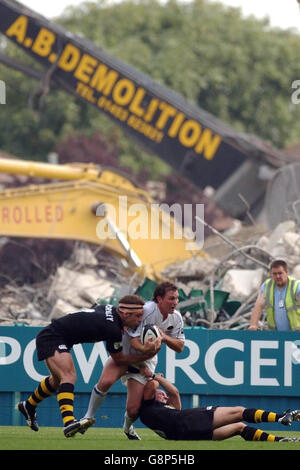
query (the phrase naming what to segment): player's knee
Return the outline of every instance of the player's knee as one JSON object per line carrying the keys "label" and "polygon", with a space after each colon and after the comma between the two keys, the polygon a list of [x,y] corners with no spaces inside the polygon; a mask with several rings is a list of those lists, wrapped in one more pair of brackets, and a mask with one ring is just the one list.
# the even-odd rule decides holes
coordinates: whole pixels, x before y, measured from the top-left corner
{"label": "player's knee", "polygon": [[137,404],[133,403],[131,404],[127,404],[126,409],[128,416],[135,418],[137,415],[138,417],[139,410],[139,406]]}
{"label": "player's knee", "polygon": [[237,422],[239,423],[235,423],[236,427],[236,432],[234,433],[238,434],[241,434],[244,429],[245,429],[246,425],[246,424],[242,422]]}
{"label": "player's knee", "polygon": [[99,390],[100,390],[105,393],[109,390],[112,385],[113,385],[114,381],[112,380],[108,377],[103,377],[105,378],[101,378],[97,384],[98,391]]}
{"label": "player's knee", "polygon": [[239,406],[235,406],[237,407],[233,407],[233,411],[234,415],[238,418],[236,419],[242,419],[243,417],[243,413],[245,409],[245,407]]}
{"label": "player's knee", "polygon": [[61,382],[66,382],[74,384],[76,383],[77,377],[75,369],[69,369],[71,370],[67,370],[62,374],[61,375]]}
{"label": "player's knee", "polygon": [[58,376],[51,375],[49,379],[50,384],[53,389],[56,390],[58,389],[60,384],[60,380]]}

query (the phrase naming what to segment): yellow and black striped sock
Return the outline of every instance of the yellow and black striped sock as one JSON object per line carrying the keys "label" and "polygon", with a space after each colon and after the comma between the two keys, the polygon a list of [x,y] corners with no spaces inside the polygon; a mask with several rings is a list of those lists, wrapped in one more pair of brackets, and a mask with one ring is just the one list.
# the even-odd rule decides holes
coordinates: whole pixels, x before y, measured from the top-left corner
{"label": "yellow and black striped sock", "polygon": [[74,385],[70,383],[62,383],[59,388],[57,398],[59,404],[60,410],[62,417],[64,426],[66,426],[75,420],[74,415]]}
{"label": "yellow and black striped sock", "polygon": [[279,418],[283,416],[284,415],[259,409],[252,408],[248,408],[244,410],[243,415],[243,420],[248,422],[249,423],[273,422],[277,422]]}
{"label": "yellow and black striped sock", "polygon": [[36,389],[28,399],[27,398],[26,405],[27,409],[29,409],[29,412],[35,410],[36,406],[38,406],[41,401],[55,393],[55,391],[51,385],[50,384],[50,377],[45,377],[40,383]]}
{"label": "yellow and black striped sock", "polygon": [[247,441],[269,441],[271,442],[278,441],[282,438],[276,436],[272,434],[267,433],[259,429],[256,429],[249,426],[246,426],[242,432],[241,437]]}

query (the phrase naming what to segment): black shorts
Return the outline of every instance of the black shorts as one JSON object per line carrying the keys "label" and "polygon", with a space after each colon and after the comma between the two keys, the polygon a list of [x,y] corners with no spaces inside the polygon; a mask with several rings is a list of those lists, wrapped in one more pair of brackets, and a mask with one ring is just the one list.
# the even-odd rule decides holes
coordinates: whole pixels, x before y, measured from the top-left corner
{"label": "black shorts", "polygon": [[54,355],[55,351],[58,351],[59,353],[68,352],[70,351],[70,347],[66,343],[63,337],[57,333],[51,324],[50,324],[39,332],[36,338],[36,342],[37,356],[39,361],[42,361]]}
{"label": "black shorts", "polygon": [[182,410],[182,422],[180,428],[177,429],[177,433],[176,440],[212,440],[213,432],[213,420],[214,412],[217,407],[215,406],[211,406],[205,407],[194,408],[191,410]]}

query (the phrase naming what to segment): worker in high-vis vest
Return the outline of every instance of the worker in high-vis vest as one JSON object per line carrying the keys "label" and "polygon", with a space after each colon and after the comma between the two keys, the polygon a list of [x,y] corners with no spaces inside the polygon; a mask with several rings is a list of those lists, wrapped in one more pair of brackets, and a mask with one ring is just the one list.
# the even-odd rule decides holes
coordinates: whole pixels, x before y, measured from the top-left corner
{"label": "worker in high-vis vest", "polygon": [[283,331],[300,330],[300,281],[288,275],[288,270],[287,263],[283,260],[276,260],[271,263],[270,269],[271,273],[271,278],[267,279],[262,285],[251,314],[249,330],[256,330],[261,329],[260,320],[264,311],[266,315],[265,319],[268,329]]}

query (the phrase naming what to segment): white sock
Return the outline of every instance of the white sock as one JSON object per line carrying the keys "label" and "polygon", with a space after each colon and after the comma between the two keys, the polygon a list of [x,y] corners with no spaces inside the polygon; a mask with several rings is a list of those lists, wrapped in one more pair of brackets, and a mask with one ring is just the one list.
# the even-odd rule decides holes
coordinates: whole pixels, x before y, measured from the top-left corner
{"label": "white sock", "polygon": [[131,425],[135,422],[137,418],[132,418],[128,416],[127,412],[126,410],[124,417],[125,418],[124,421],[123,428],[125,432],[128,432]]}
{"label": "white sock", "polygon": [[103,392],[97,388],[97,385],[95,385],[91,393],[88,409],[84,417],[87,418],[93,418],[101,404],[102,404],[107,394],[107,392]]}

